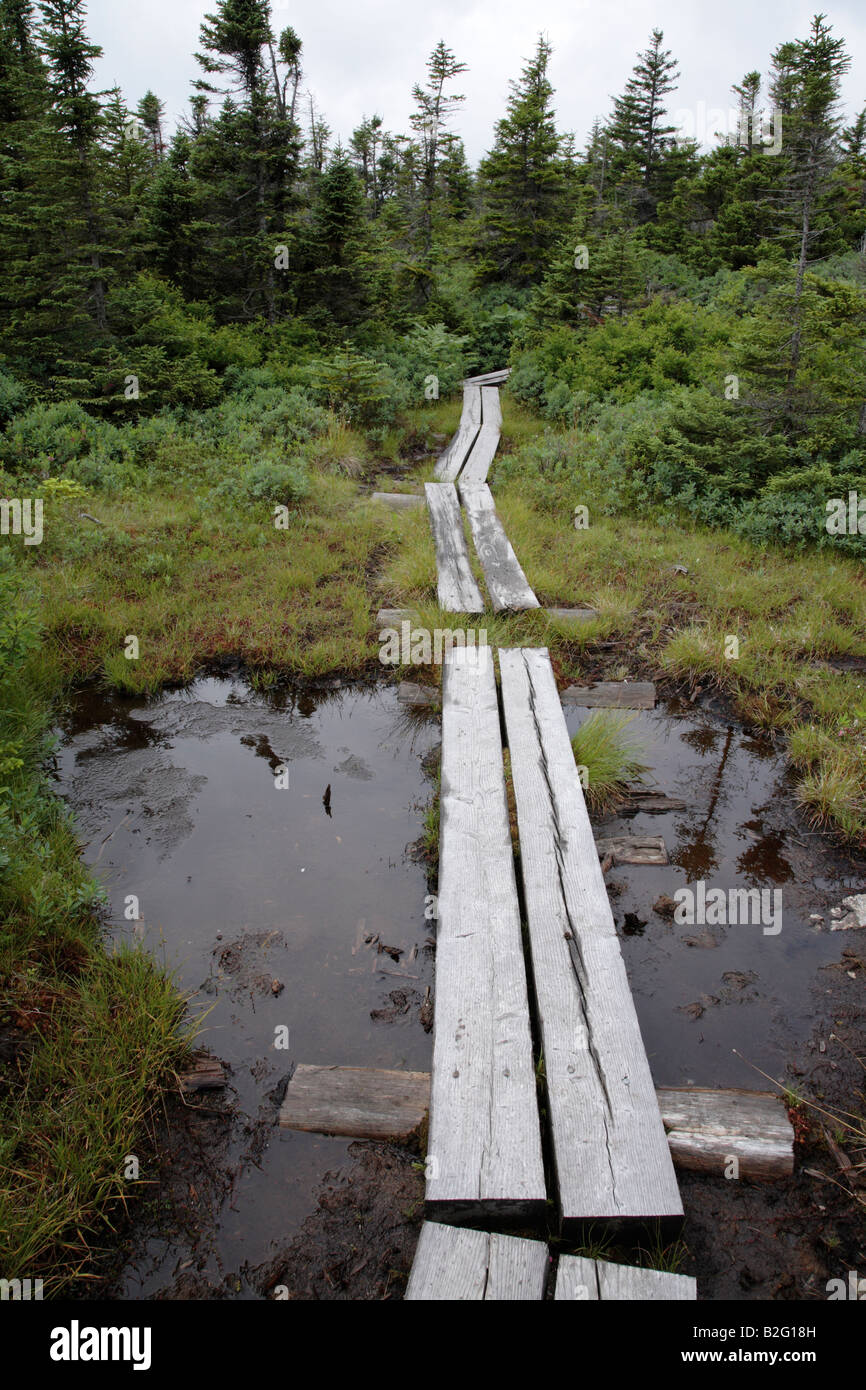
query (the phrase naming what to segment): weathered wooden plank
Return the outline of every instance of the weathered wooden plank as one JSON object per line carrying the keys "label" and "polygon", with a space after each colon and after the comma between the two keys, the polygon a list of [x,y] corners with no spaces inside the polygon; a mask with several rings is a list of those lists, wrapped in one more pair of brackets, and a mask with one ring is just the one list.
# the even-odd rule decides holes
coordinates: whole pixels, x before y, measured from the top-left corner
{"label": "weathered wooden plank", "polygon": [[631,786],[625,789],[624,799],[617,804],[613,815],[624,816],[640,813],[659,814],[687,810],[688,804],[685,800],[652,789]]}
{"label": "weathered wooden plank", "polygon": [[737,1158],[739,1177],[762,1179],[790,1176],[794,1168],[794,1131],[784,1106],[776,1095],[768,1093],[688,1087],[658,1089],[658,1100],[672,1155],[677,1166],[722,1175],[729,1168],[731,1157]]}
{"label": "weathered wooden plank", "polygon": [[682,1206],[601,869],[547,649],[512,649],[499,651],[503,699],[516,804],[526,908],[562,1221],[566,1230],[591,1219],[622,1223],[643,1218],[682,1219]]}
{"label": "weathered wooden plank", "polygon": [[563,608],[548,608],[546,612],[550,618],[559,623],[575,625],[597,620],[600,615],[598,611],[590,608],[571,609]]}
{"label": "weathered wooden plank", "polygon": [[286,1090],[279,1121],[282,1128],[326,1134],[403,1141],[418,1130],[427,1113],[429,1105],[429,1074],[424,1072],[390,1071],[354,1067],[298,1065]]}
{"label": "weathered wooden plank", "polygon": [[621,1265],[608,1261],[595,1261],[580,1257],[563,1255],[559,1258],[554,1296],[555,1301],[644,1301],[692,1301],[696,1299],[696,1284],[693,1278],[668,1272]]}
{"label": "weathered wooden plank", "polygon": [[441,692],[437,687],[423,686],[412,682],[402,681],[398,689],[398,701],[416,707],[438,707],[441,699]]}
{"label": "weathered wooden plank", "polygon": [[484,648],[447,651],[443,669],[443,718],[435,1020],[426,1196],[428,1213],[459,1224],[492,1215],[499,1221],[540,1219],[546,1198],[519,910],[505,788],[501,739],[492,650]]}
{"label": "weathered wooden plank", "polygon": [[499,444],[502,420],[498,388],[494,386],[483,386],[481,390],[482,402],[482,421],[481,428],[464,465],[460,480],[469,483],[484,483]]}
{"label": "weathered wooden plank", "polygon": [[562,702],[593,708],[611,708],[645,710],[654,708],[656,701],[655,685],[650,682],[599,682],[589,686],[569,686],[561,694]]}
{"label": "weathered wooden plank", "polygon": [[489,487],[485,484],[466,483],[462,478],[458,486],[461,500],[466,510],[475,547],[484,573],[485,581],[495,611],[535,609],[540,605],[529,584],[499,519]]}
{"label": "weathered wooden plank", "polygon": [[409,1301],[539,1301],[543,1298],[549,1262],[546,1244],[529,1239],[455,1227],[435,1222],[425,1222],[422,1227],[405,1297]]}
{"label": "weathered wooden plank", "polygon": [[610,856],[612,866],[618,864],[645,865],[664,865],[670,863],[664,839],[659,836],[616,836],[614,837],[600,837],[595,841],[599,858],[603,860]]}
{"label": "weathered wooden plank", "polygon": [[424,505],[424,499],[418,495],[405,493],[395,493],[373,492],[372,501],[378,502],[396,511],[406,510]]}
{"label": "weathered wooden plank", "polygon": [[427,483],[425,489],[436,553],[438,602],[442,609],[449,612],[483,612],[485,607],[483,598],[473,576],[456,489],[452,483]]}
{"label": "weathered wooden plank", "polygon": [[489,385],[499,385],[505,382],[511,374],[511,368],[505,368],[488,373],[473,377],[464,379],[464,386],[469,384],[478,386]]}
{"label": "weathered wooden plank", "polygon": [[442,482],[454,482],[476,440],[481,426],[482,401],[480,386],[469,383],[464,383],[463,407],[459,427],[449,444],[440,457],[435,468],[435,476]]}

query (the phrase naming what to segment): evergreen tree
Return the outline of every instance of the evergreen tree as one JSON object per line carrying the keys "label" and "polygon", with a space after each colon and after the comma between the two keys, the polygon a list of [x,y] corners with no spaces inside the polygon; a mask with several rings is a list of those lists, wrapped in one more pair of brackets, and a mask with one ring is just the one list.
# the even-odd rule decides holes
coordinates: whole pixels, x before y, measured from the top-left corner
{"label": "evergreen tree", "polygon": [[415,84],[412,94],[416,107],[409,121],[418,139],[422,172],[419,233],[420,247],[420,262],[423,278],[418,282],[425,286],[425,295],[432,289],[432,248],[434,209],[438,193],[437,176],[442,138],[446,127],[455,110],[465,99],[463,95],[447,92],[445,87],[466,69],[466,64],[459,62],[441,39],[427,61],[428,82],[426,87]]}
{"label": "evergreen tree", "polygon": [[479,274],[482,283],[508,279],[513,285],[524,286],[539,283],[548,267],[550,254],[562,229],[565,192],[565,176],[561,154],[561,138],[556,131],[548,69],[552,51],[546,39],[541,35],[533,58],[526,63],[519,82],[512,82],[506,116],[497,123],[494,148],[480,165],[479,176],[483,198],[481,225],[481,258]]}
{"label": "evergreen tree", "polygon": [[653,29],[648,47],[638,58],[622,95],[615,99],[613,113],[608,126],[608,133],[614,152],[614,175],[620,189],[633,204],[638,223],[653,218],[660,197],[684,171],[667,167],[666,155],[675,150],[675,128],[667,124],[664,98],[676,89],[679,68],[670,51],[662,48],[664,31]]}

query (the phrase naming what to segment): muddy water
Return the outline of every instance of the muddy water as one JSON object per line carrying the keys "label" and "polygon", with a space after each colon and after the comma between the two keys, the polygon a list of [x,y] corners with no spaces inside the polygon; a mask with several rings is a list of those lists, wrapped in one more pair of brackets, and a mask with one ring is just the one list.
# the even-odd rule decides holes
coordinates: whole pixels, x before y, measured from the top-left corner
{"label": "muddy water", "polygon": [[[150,702],[81,695],[66,722],[58,770],[61,790],[76,813],[86,855],[108,892],[116,937],[141,940],[174,970],[196,1013],[209,1008],[202,1039],[231,1069],[231,1090],[243,1120],[225,1140],[217,1218],[199,1240],[189,1231],[154,1236],[124,1274],[122,1292],[139,1298],[166,1286],[192,1260],[196,1273],[212,1281],[269,1257],[272,1240],[286,1240],[314,1207],[317,1183],[345,1160],[347,1142],[279,1131],[275,1126],[280,1085],[295,1062],[429,1069],[431,1040],[419,1017],[425,989],[434,982],[432,956],[425,946],[425,870],[406,850],[419,836],[431,787],[420,760],[440,739],[436,721],[408,721],[391,689],[351,688],[317,696],[257,695],[238,679],[206,679]],[[129,895],[138,898],[141,921],[126,921]],[[274,785],[280,766],[288,770],[288,789]],[[278,1029],[288,1029],[288,1049],[275,1047]],[[366,936],[403,953],[397,961]],[[330,785],[329,813],[322,801]]]}
{"label": "muddy water", "polygon": [[[58,771],[61,790],[77,814],[86,855],[109,891],[114,934],[142,940],[173,968],[195,1011],[208,1008],[203,1041],[229,1065],[236,1119],[208,1118],[207,1152],[220,1160],[213,1191],[184,1193],[184,1219],[158,1218],[122,1274],[120,1296],[141,1297],[169,1288],[186,1269],[214,1284],[230,1272],[233,1296],[251,1296],[243,1274],[294,1235],[315,1206],[322,1179],[348,1162],[346,1141],[280,1132],[276,1125],[281,1088],[293,1061],[428,1069],[432,1042],[422,1023],[421,1004],[433,976],[424,869],[406,850],[419,837],[430,787],[420,763],[440,739],[437,719],[407,720],[391,688],[350,687],[301,697],[255,694],[238,679],[208,679],[150,702],[82,695],[66,721]],[[858,885],[835,868],[795,812],[782,761],[775,749],[710,713],[672,704],[635,717],[630,731],[651,769],[646,780],[687,803],[686,811],[612,819],[596,826],[598,834],[662,834],[672,861],[665,867],[616,866],[606,875],[641,1026],[656,1083],[763,1087],[755,1067],[780,1078],[815,1026],[815,984],[819,967],[838,960],[843,938],[809,921]],[[757,925],[679,925],[652,910],[657,899],[702,880],[711,888],[781,889],[782,930],[771,936]],[[124,919],[129,895],[139,900],[141,922]],[[571,708],[566,717],[573,733],[589,712]],[[275,1029],[289,1029],[289,1050],[275,1049]],[[274,786],[280,767],[289,769],[289,789]],[[225,1126],[224,1138],[214,1146],[213,1127]],[[402,953],[396,962],[378,943]]]}
{"label": "muddy water", "polygon": [[[815,1028],[815,984],[818,967],[838,961],[844,936],[830,931],[829,907],[856,888],[855,879],[844,876],[796,812],[783,758],[767,743],[710,714],[675,703],[636,715],[627,732],[651,768],[644,781],[686,802],[687,811],[611,818],[596,826],[597,834],[662,835],[672,862],[666,866],[615,866],[606,876],[646,1048],[656,1083],[772,1089],[756,1069],[786,1079],[791,1058]],[[781,931],[764,932],[764,925],[680,924],[653,911],[655,901],[701,881],[710,889],[761,889],[781,893]],[[572,708],[565,716],[573,734],[590,712]],[[813,912],[826,916],[824,930],[809,919]]]}

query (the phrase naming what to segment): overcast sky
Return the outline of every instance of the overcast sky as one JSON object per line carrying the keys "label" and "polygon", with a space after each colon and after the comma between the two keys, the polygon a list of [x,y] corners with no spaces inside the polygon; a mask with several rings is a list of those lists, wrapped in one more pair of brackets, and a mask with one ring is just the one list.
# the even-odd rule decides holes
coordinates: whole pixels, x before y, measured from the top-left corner
{"label": "overcast sky", "polygon": [[[582,147],[594,117],[609,114],[611,97],[621,91],[652,27],[659,26],[681,69],[679,89],[669,97],[669,112],[680,115],[684,130],[699,137],[719,124],[708,113],[731,108],[730,86],[752,68],[767,73],[770,54],[780,42],[805,36],[817,5],[793,0],[536,0],[439,0],[434,4],[403,0],[271,0],[275,29],[291,24],[303,41],[304,90],[311,91],[334,132],[345,141],[363,115],[382,114],[387,130],[407,133],[413,83],[424,80],[426,59],[440,37],[468,67],[455,89],[467,98],[452,127],[463,137],[473,165],[490,146],[495,122],[503,113],[510,79],[519,76],[523,60],[532,53],[540,30],[554,46],[551,72],[560,131],[573,131]],[[201,73],[194,59],[202,16],[216,7],[207,0],[88,0],[89,34],[105,50],[95,72],[98,86],[119,85],[132,107],[150,86],[165,102],[171,127],[186,109],[192,80]],[[837,34],[845,37],[853,62],[843,91],[849,116],[866,104],[866,6],[862,0],[828,0],[826,13]]]}

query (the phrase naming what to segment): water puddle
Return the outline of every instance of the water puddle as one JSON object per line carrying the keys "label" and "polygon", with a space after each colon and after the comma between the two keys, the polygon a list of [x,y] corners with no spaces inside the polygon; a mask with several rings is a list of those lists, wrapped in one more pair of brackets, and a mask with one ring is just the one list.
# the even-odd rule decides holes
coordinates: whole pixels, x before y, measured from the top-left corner
{"label": "water puddle", "polygon": [[[208,1279],[267,1259],[273,1239],[286,1240],[311,1211],[319,1181],[345,1160],[348,1142],[280,1131],[275,1125],[281,1087],[294,1061],[429,1070],[432,1040],[423,1023],[425,991],[433,982],[433,954],[424,946],[433,925],[424,919],[426,871],[407,851],[419,836],[431,788],[420,762],[440,738],[436,720],[408,720],[392,688],[347,688],[319,695],[258,695],[237,679],[205,679],[151,701],[128,701],[89,692],[79,697],[66,721],[58,768],[60,790],[75,812],[86,855],[109,893],[114,935],[140,940],[173,970],[194,1011],[209,1008],[202,1041],[231,1068],[231,1093],[243,1122],[228,1127],[212,1192],[194,1194],[212,1227],[195,1252],[195,1268]],[[155,1235],[123,1277],[123,1295],[140,1298],[166,1286],[190,1260],[191,1231]],[[141,922],[126,921],[128,898],[138,899]],[[229,1124],[224,1116],[200,1122],[212,1129]],[[288,788],[275,786],[282,767],[288,770]]]}

